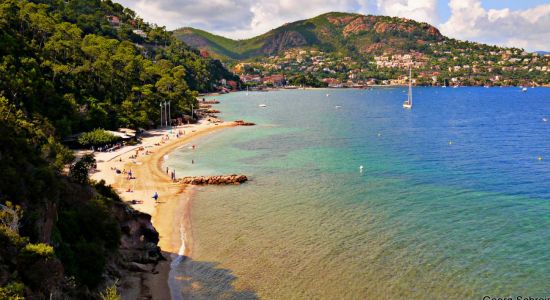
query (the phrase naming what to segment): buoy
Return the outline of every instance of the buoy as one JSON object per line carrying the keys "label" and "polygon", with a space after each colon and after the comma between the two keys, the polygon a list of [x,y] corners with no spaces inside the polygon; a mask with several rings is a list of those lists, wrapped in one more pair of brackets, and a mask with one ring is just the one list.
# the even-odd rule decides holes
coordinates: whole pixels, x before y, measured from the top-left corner
{"label": "buoy", "polygon": [[449,141],[448,144],[451,145],[454,143],[451,141]]}
{"label": "buoy", "polygon": [[329,97],[331,95],[327,93],[326,96],[327,97]]}

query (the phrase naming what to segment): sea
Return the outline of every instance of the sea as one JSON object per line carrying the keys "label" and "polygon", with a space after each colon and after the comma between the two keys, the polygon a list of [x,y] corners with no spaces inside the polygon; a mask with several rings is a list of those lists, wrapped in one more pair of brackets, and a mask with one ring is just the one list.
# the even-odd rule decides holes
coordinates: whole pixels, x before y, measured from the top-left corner
{"label": "sea", "polygon": [[213,107],[221,111],[220,118],[230,121],[240,119],[255,122],[256,126],[225,129],[193,141],[197,149],[185,145],[170,155],[165,163],[182,175],[246,174],[251,180],[243,185],[196,187],[191,211],[193,254],[177,262],[172,293],[174,299],[483,299],[499,297],[550,297],[550,121],[550,88],[529,88],[525,93],[515,87],[413,88],[414,106],[411,111],[403,109],[402,104],[407,97],[406,86],[368,89],[331,89],[240,92],[207,98],[222,101]]}

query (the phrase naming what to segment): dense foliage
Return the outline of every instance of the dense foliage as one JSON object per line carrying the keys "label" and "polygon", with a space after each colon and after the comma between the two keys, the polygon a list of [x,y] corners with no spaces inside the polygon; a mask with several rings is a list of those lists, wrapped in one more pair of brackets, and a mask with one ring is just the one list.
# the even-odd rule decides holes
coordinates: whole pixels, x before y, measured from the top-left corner
{"label": "dense foliage", "polygon": [[296,86],[320,87],[325,87],[328,85],[327,84],[321,81],[310,73],[306,73],[305,75],[303,74],[297,74],[299,75],[293,77],[289,80],[289,84]]}
{"label": "dense foliage", "polygon": [[[170,100],[173,114],[188,113],[199,91],[208,91],[215,88],[217,79],[233,77],[219,62],[201,57],[198,53],[175,39],[162,27],[146,24],[131,11],[109,1],[92,0],[84,1],[35,1],[7,0],[0,3],[0,93],[30,114],[38,113],[49,120],[61,135],[103,127],[109,129],[120,126],[135,127],[152,127],[159,119],[159,102]],[[109,24],[107,16],[117,15],[121,22],[117,26]],[[134,33],[137,27],[148,37],[144,38]]]}
{"label": "dense foliage", "polygon": [[116,141],[120,140],[120,137],[114,135],[102,129],[98,128],[89,132],[85,132],[78,137],[78,141],[81,145],[86,146],[92,146],[103,145],[116,142]]}
{"label": "dense foliage", "polygon": [[[4,204],[0,214],[0,295],[22,296],[27,295],[47,295],[51,292],[60,292],[61,286],[65,292],[78,294],[78,288],[82,286],[93,288],[101,282],[107,260],[116,253],[120,237],[120,228],[110,211],[111,207],[120,200],[112,190],[100,183],[93,186],[87,185],[87,177],[81,182],[71,180],[62,174],[63,165],[73,160],[70,152],[56,141],[53,135],[52,126],[40,118],[31,119],[4,98],[0,97],[0,169],[0,204]],[[85,157],[79,161],[87,168],[95,162],[89,157]],[[64,285],[64,276],[74,277],[75,285]],[[19,224],[12,226],[15,213]]]}

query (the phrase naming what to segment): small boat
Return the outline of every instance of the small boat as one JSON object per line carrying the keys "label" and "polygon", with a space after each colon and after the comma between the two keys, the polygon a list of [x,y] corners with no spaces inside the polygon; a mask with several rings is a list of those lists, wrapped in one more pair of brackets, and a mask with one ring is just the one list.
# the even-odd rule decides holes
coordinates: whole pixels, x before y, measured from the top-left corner
{"label": "small boat", "polygon": [[525,87],[523,87],[521,91],[523,92],[527,92],[528,89]]}
{"label": "small boat", "polygon": [[409,69],[409,84],[408,95],[407,99],[403,104],[403,108],[406,109],[412,109],[413,102],[412,93],[412,72],[410,67]]}
{"label": "small boat", "polygon": [[331,95],[327,93],[326,96],[327,97],[329,97]]}
{"label": "small boat", "polygon": [[543,122],[547,122],[549,120],[545,117],[543,117],[542,120]]}
{"label": "small boat", "polygon": [[339,109],[343,106],[338,105],[335,106],[336,109]]}
{"label": "small boat", "polygon": [[265,104],[260,104],[257,106],[262,107],[267,107],[267,105]]}

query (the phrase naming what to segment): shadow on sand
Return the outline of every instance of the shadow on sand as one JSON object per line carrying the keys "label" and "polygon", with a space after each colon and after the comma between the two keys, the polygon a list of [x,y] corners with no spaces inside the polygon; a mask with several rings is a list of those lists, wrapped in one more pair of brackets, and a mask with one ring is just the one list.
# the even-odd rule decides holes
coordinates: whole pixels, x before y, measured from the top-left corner
{"label": "shadow on sand", "polygon": [[230,270],[217,267],[219,263],[196,261],[188,257],[178,257],[172,263],[172,268],[170,274],[169,284],[171,288],[172,295],[172,299],[259,299],[255,292],[247,289],[235,289],[234,282],[237,278]]}

